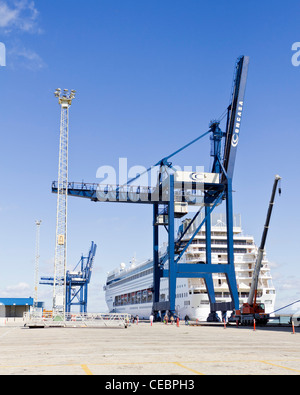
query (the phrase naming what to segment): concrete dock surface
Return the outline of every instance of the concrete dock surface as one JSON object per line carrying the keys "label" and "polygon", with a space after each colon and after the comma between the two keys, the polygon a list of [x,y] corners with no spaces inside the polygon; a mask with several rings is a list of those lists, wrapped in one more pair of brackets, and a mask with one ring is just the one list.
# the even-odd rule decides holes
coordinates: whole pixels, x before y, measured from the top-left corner
{"label": "concrete dock surface", "polygon": [[0,327],[0,375],[173,375],[242,375],[246,374],[265,375],[300,375],[300,329],[297,327],[294,335],[291,328],[256,328],[256,329],[232,326],[225,328],[221,325],[213,326],[187,326],[182,323],[178,326],[159,323],[132,324],[128,329],[108,328],[60,328],[30,329],[18,326]]}

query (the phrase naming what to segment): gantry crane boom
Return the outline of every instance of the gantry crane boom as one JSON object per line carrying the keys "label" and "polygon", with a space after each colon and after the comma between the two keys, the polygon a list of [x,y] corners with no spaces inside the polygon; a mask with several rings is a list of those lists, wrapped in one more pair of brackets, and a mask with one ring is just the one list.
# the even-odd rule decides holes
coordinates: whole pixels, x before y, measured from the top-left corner
{"label": "gantry crane boom", "polygon": [[227,177],[232,178],[234,172],[235,162],[240,133],[240,129],[244,105],[244,100],[249,63],[249,56],[241,56],[238,60],[236,66],[236,72],[232,94],[232,102],[228,108],[228,112],[225,145],[224,152],[223,167],[227,174]]}

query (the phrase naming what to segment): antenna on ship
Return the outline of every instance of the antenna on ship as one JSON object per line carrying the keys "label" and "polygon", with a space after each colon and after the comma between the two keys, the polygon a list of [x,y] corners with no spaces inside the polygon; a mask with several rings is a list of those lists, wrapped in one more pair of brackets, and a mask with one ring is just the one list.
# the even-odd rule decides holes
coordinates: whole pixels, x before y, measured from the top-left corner
{"label": "antenna on ship", "polygon": [[61,110],[60,135],[59,158],[58,183],[57,206],[56,234],[55,251],[54,276],[53,293],[53,311],[56,313],[65,314],[66,308],[66,286],[67,240],[67,206],[68,184],[68,146],[69,124],[69,109],[75,96],[76,91],[72,90],[69,94],[69,89],[64,89],[63,94],[60,88],[55,90],[55,96],[58,100]]}

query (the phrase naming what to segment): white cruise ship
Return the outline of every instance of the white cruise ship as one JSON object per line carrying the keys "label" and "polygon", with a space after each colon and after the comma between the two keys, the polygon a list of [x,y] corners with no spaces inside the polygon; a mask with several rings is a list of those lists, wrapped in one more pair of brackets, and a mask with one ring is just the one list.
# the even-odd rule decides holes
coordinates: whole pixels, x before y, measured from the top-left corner
{"label": "white cruise ship", "polygon": [[[106,295],[106,302],[110,312],[126,313],[148,319],[152,309],[153,263],[151,259],[140,263],[131,262],[128,268],[123,262],[118,269],[108,273],[107,282],[104,288]],[[250,288],[257,255],[258,248],[255,244],[253,236],[243,235],[240,215],[235,215],[234,220],[234,246],[235,268],[239,294],[240,304],[246,303]],[[204,280],[200,279],[177,279],[176,311],[180,318],[187,316],[192,320],[206,321],[210,311],[210,306]],[[223,214],[213,214],[212,219],[212,229],[211,233],[212,245],[212,262],[218,264],[227,264],[227,237],[225,221]],[[274,309],[276,292],[272,282],[269,263],[264,255],[258,287],[257,301],[265,305],[266,313],[272,313]],[[205,262],[205,227],[203,227],[191,244],[182,260],[187,263],[194,263]],[[231,299],[225,274],[214,274],[213,278],[216,298],[216,302],[230,302]],[[161,302],[168,300],[168,279],[164,278],[161,281],[160,298]],[[191,227],[185,237],[187,241],[195,231],[203,218],[199,218]],[[189,225],[189,219],[182,222],[181,232]]]}

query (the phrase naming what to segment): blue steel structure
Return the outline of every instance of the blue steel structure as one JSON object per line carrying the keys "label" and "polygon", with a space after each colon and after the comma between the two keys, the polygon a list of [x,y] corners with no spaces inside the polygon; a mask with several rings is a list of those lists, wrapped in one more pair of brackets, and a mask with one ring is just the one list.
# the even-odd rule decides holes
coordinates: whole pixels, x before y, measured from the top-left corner
{"label": "blue steel structure", "polygon": [[[72,306],[80,306],[80,313],[87,313],[88,299],[88,286],[90,282],[94,260],[96,252],[97,246],[93,241],[87,257],[82,256],[79,262],[75,267],[73,271],[67,271],[66,276],[66,313],[70,313]],[[54,282],[54,277],[41,277],[40,284],[53,286]]]}
{"label": "blue steel structure", "polygon": [[31,298],[0,298],[0,305],[11,306],[28,306],[32,307],[34,303],[34,299],[30,297]]}
{"label": "blue steel structure", "polygon": [[[153,204],[153,258],[154,262],[153,301],[153,312],[168,311],[175,315],[176,278],[203,278],[205,282],[210,301],[211,313],[207,320],[214,321],[219,319],[216,312],[220,311],[224,314],[230,310],[239,310],[239,299],[234,264],[233,221],[232,183],[244,104],[244,99],[249,61],[249,57],[241,56],[236,62],[231,101],[227,111],[227,120],[225,133],[220,128],[220,121],[211,122],[209,130],[197,138],[155,164],[160,167],[157,187],[132,187],[131,185],[139,176],[131,180],[125,186],[113,185],[102,186],[97,184],[69,183],[68,188],[68,195],[89,199],[95,202],[102,201],[129,203]],[[175,239],[175,218],[179,217],[175,209],[175,194],[181,196],[181,202],[191,204],[183,184],[181,188],[175,183],[174,175],[176,171],[168,160],[209,134],[211,135],[213,164],[211,172],[219,177],[220,183],[204,182],[203,186],[205,217],[192,236],[188,243],[183,242],[183,237],[199,215],[201,207],[183,234]],[[228,260],[227,264],[212,264],[211,231],[211,214],[224,200],[226,204],[227,236],[227,250]],[[182,262],[185,252],[199,231],[205,225],[206,235],[206,261],[193,264]],[[213,281],[213,273],[223,273],[226,277],[231,296],[231,303],[216,303]],[[159,256],[159,228],[162,224],[168,232],[168,246],[167,253],[163,256]],[[165,277],[169,279],[169,301],[160,303],[160,280]],[[174,174],[169,174],[168,192],[164,193],[164,183],[162,175],[165,170]],[[195,192],[197,188],[196,182],[191,181],[190,189]],[[158,221],[158,216],[163,213],[166,220],[162,223]],[[57,193],[57,184],[55,181],[52,185],[52,192]]]}

